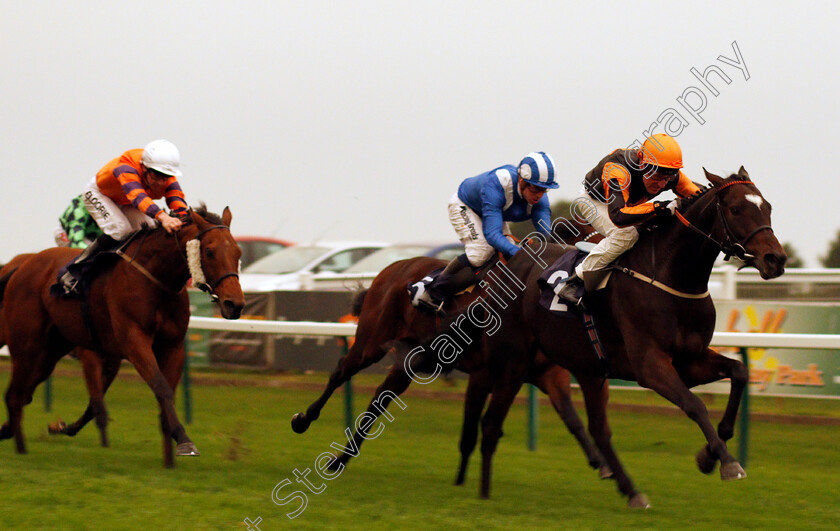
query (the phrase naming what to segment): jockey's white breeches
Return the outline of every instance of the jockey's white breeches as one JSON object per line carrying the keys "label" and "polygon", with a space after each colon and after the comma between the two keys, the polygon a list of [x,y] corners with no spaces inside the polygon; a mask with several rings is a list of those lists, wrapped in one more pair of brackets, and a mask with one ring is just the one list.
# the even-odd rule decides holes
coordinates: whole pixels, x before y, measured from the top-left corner
{"label": "jockey's white breeches", "polygon": [[596,245],[588,255],[576,268],[577,277],[584,278],[583,273],[604,269],[636,243],[639,238],[639,232],[634,226],[624,227],[618,227],[610,219],[607,204],[591,198],[587,193],[583,192],[579,197],[574,200],[576,214],[584,218],[599,233],[604,236],[603,240]]}
{"label": "jockey's white breeches", "polygon": [[[483,232],[483,225],[481,216],[460,200],[456,192],[451,198],[448,207],[450,221],[460,241],[464,244],[466,256],[473,267],[479,267],[485,264],[494,254],[496,250],[486,239]],[[507,235],[511,234],[509,223],[505,222],[503,228],[503,234]]]}
{"label": "jockey's white breeches", "polygon": [[131,204],[120,206],[101,192],[94,177],[83,190],[83,198],[85,207],[103,232],[118,241],[122,241],[133,232],[139,230],[144,223],[150,226],[155,226],[156,221],[143,213]]}

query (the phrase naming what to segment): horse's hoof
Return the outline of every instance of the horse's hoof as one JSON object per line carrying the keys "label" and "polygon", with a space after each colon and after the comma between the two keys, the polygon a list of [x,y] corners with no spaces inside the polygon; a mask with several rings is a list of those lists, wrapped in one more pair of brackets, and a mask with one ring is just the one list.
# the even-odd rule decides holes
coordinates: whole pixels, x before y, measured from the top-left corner
{"label": "horse's hoof", "polygon": [[62,434],[66,433],[67,425],[63,420],[59,419],[48,425],[48,430],[51,435]]}
{"label": "horse's hoof", "polygon": [[637,493],[630,498],[627,505],[631,508],[636,508],[647,509],[651,507],[648,498],[642,493]]}
{"label": "horse's hoof", "polygon": [[604,480],[605,479],[612,479],[613,477],[613,472],[609,466],[605,465],[604,465],[600,467],[599,468],[599,475],[600,479]]}
{"label": "horse's hoof", "polygon": [[302,412],[299,412],[294,415],[291,422],[292,428],[295,433],[301,434],[305,432],[309,427],[310,423]]}
{"label": "horse's hoof", "polygon": [[199,456],[200,454],[195,445],[191,442],[187,442],[183,443],[177,445],[175,456]]}
{"label": "horse's hoof", "polygon": [[734,461],[721,466],[720,474],[723,481],[733,480],[737,480],[746,478],[746,473],[739,463],[736,461]]}
{"label": "horse's hoof", "polygon": [[708,445],[699,451],[696,455],[696,463],[700,471],[705,474],[710,474],[714,471],[718,461],[711,454]]}

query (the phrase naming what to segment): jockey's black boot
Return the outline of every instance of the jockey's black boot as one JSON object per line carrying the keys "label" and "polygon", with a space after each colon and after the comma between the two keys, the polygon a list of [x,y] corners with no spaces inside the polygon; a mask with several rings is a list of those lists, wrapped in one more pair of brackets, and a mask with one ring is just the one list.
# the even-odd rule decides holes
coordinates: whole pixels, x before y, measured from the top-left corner
{"label": "jockey's black boot", "polygon": [[[560,299],[575,306],[581,306],[583,297],[583,280],[575,273],[567,279],[560,290],[556,293]],[[580,292],[581,296],[577,296]]]}
{"label": "jockey's black boot", "polygon": [[443,306],[446,301],[457,293],[475,283],[477,278],[465,254],[461,254],[450,262],[442,272],[426,287],[425,291],[417,297],[417,301],[437,312],[441,312]]}
{"label": "jockey's black boot", "polygon": [[73,263],[67,267],[67,272],[60,278],[59,282],[62,286],[66,294],[77,293],[77,288],[80,274],[86,263],[90,262],[95,255],[101,251],[112,247],[115,242],[115,240],[106,234],[101,234],[86,248],[82,252]]}

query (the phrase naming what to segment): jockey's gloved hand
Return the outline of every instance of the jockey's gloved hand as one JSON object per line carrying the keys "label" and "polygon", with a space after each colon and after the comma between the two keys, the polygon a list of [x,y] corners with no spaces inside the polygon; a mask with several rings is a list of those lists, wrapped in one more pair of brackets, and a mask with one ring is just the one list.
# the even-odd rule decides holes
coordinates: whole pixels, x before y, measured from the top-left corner
{"label": "jockey's gloved hand", "polygon": [[677,200],[672,200],[667,202],[665,201],[658,201],[654,202],[654,212],[659,215],[673,215],[678,207]]}

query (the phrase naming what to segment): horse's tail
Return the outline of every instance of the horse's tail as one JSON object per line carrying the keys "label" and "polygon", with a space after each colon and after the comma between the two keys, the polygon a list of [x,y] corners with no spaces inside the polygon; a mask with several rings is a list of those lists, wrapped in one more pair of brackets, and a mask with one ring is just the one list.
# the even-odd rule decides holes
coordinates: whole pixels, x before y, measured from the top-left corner
{"label": "horse's tail", "polygon": [[363,289],[356,292],[353,298],[351,305],[351,315],[358,317],[362,314],[361,313],[362,307],[366,296],[369,290],[367,289]]}
{"label": "horse's tail", "polygon": [[[0,277],[0,305],[2,305],[6,285],[14,272],[19,268],[15,267],[7,271],[3,271],[3,273]],[[0,269],[3,269],[3,265]]]}

